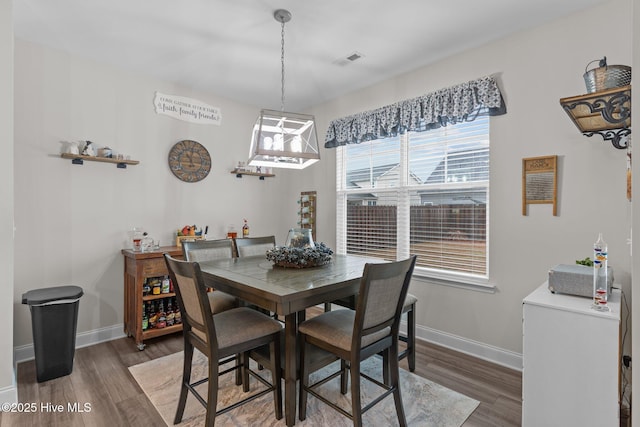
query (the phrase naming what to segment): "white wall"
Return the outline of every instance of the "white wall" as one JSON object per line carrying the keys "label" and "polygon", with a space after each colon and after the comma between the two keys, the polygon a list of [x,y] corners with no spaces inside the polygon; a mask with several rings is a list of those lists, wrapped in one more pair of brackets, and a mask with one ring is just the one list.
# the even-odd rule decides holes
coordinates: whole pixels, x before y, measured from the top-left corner
{"label": "white wall", "polygon": [[0,324],[5,325],[0,331],[0,341],[4,343],[0,348],[0,401],[5,402],[15,401],[17,397],[14,381],[13,368],[13,347],[7,344],[13,342],[13,279],[14,275],[13,220],[14,216],[13,153],[14,149],[13,142],[13,44],[12,0],[0,0],[0,145],[2,152],[0,159],[0,222],[0,271],[2,271],[2,281],[0,285]]}
{"label": "white wall", "polygon": [[[208,224],[215,238],[221,236],[226,224],[248,218],[254,235],[275,233],[280,241],[296,219],[295,195],[301,191],[318,190],[318,239],[335,247],[335,150],[322,150],[322,161],[304,171],[278,171],[275,180],[237,179],[228,171],[247,154],[250,128],[259,109],[105,66],[22,41],[17,41],[15,61],[15,211],[17,229],[14,304],[15,346],[31,343],[29,311],[19,303],[20,295],[28,289],[60,283],[77,283],[87,291],[80,304],[79,333],[122,323],[123,308],[121,248],[125,245],[126,231],[140,224],[167,244],[173,228],[189,223]],[[418,320],[422,331],[431,330],[516,354],[521,352],[521,300],[545,280],[549,267],[590,256],[597,233],[604,232],[617,282],[630,287],[630,258],[626,242],[630,226],[630,206],[625,197],[625,153],[599,139],[582,137],[559,105],[558,98],[585,93],[582,74],[587,63],[606,54],[610,63],[631,64],[631,0],[616,0],[584,12],[498,41],[314,108],[321,140],[329,120],[359,112],[487,75],[497,75],[507,104],[508,115],[493,118],[491,127],[490,274],[498,292],[487,294],[415,281],[411,291],[420,298]],[[521,158],[553,154],[560,155],[559,216],[553,218],[550,205],[530,206],[528,216],[521,216]],[[208,148],[213,158],[213,172],[203,182],[189,185],[176,180],[166,166],[166,154],[173,143],[186,138],[198,140]],[[196,98],[222,109],[223,123],[220,127],[189,124],[153,113],[152,99],[155,90]],[[94,163],[77,166],[57,157],[61,140],[88,139],[130,154],[142,163],[121,171],[110,165]],[[615,43],[593,29],[593,24],[605,20],[616,22]]]}
{"label": "white wall", "polygon": [[[104,65],[74,57],[60,51],[17,40],[15,56],[15,172],[16,260],[14,301],[15,315],[15,346],[32,343],[30,316],[27,307],[20,304],[21,294],[29,289],[62,284],[77,284],[86,291],[80,303],[78,327],[80,333],[123,323],[123,262],[120,250],[127,245],[127,230],[140,225],[164,245],[172,244],[174,230],[186,224],[208,225],[210,238],[223,238],[227,224],[233,223],[240,228],[244,217],[248,219],[252,235],[275,234],[283,243],[289,226],[295,222],[296,197],[281,190],[281,175],[261,181],[254,177],[237,178],[230,172],[240,159],[246,162],[252,126],[259,112],[259,107],[240,105],[231,101],[139,75],[132,75]],[[168,168],[167,158],[170,147],[181,139],[192,139],[204,144],[212,158],[212,172],[200,183],[185,183],[175,178]],[[155,113],[153,103],[155,91],[194,98],[220,108],[222,112],[222,126],[192,124]],[[112,164],[89,162],[79,166],[60,158],[61,140],[89,140],[130,155],[141,163],[123,170]]]}
{"label": "white wall", "polygon": [[[588,62],[606,55],[610,64],[631,64],[631,0],[615,0],[589,10],[449,58],[434,64],[317,107],[314,112],[321,120],[320,128],[325,130],[329,120],[367,110],[491,74],[497,76],[506,101],[508,113],[491,120],[490,257],[490,282],[498,287],[495,295],[414,281],[411,290],[419,299],[417,322],[424,331],[436,330],[473,343],[478,342],[517,354],[522,352],[521,300],[544,281],[550,268],[561,263],[569,264],[592,254],[592,244],[601,231],[609,245],[610,265],[614,268],[616,281],[628,290],[630,282],[630,256],[626,241],[630,232],[630,204],[626,198],[626,174],[625,151],[615,149],[598,136],[590,138],[582,136],[559,105],[559,98],[586,93],[582,75]],[[521,214],[521,158],[558,154],[560,167],[559,177],[558,216],[552,216],[551,205],[530,205],[528,217]],[[320,170],[315,169],[313,179],[335,175],[335,154],[327,149]],[[615,40],[604,37],[602,31],[594,30],[605,22],[615,23]],[[333,183],[328,182],[322,186],[329,199]],[[335,218],[327,218],[326,228],[335,228]]]}

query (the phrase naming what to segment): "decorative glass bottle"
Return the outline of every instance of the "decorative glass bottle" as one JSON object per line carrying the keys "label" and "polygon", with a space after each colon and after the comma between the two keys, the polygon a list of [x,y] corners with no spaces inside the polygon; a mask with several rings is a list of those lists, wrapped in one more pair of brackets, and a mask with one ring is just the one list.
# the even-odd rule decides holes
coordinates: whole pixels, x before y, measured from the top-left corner
{"label": "decorative glass bottle", "polygon": [[248,238],[249,236],[249,227],[247,219],[243,219],[244,223],[242,229],[242,237],[244,238]]}
{"label": "decorative glass bottle", "polygon": [[593,279],[593,308],[602,311],[609,311],[609,308],[607,304],[608,298],[608,248],[602,237],[602,233],[599,233],[597,240],[594,244]]}
{"label": "decorative glass bottle", "polygon": [[312,236],[311,229],[303,228],[293,228],[289,230],[289,231],[285,245],[286,247],[305,248],[309,248],[313,249],[315,246]]}

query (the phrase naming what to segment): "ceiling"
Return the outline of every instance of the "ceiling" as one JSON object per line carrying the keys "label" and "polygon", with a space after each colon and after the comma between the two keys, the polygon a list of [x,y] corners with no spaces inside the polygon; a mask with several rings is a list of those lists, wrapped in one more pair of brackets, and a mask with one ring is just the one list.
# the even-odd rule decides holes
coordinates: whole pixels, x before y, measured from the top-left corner
{"label": "ceiling", "polygon": [[[259,107],[281,109],[281,24],[272,17],[276,9],[284,8],[292,12],[292,20],[285,25],[285,111],[303,110],[347,93],[437,61],[445,57],[520,30],[533,27],[605,1],[601,0],[394,0],[186,0],[182,1],[170,0],[13,0],[15,38],[31,41],[135,72],[182,84],[195,89]],[[354,52],[362,56],[356,61],[346,60]]]}

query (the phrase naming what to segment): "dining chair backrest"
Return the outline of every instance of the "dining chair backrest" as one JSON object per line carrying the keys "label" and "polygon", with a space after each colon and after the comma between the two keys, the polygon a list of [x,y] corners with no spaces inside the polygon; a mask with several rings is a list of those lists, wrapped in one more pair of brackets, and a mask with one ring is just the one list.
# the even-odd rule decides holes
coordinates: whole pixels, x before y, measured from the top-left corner
{"label": "dining chair backrest", "polygon": [[356,305],[356,314],[353,335],[353,345],[366,346],[367,341],[366,337],[385,329],[390,328],[391,336],[397,335],[404,304],[416,260],[415,255],[405,260],[396,262],[375,264],[367,263],[365,266]]}
{"label": "dining chair backrest", "polygon": [[183,324],[183,333],[190,334],[192,339],[196,338],[197,347],[208,355],[217,345],[215,338],[215,325],[213,321],[213,316],[199,264],[195,262],[176,260],[166,253],[164,255],[168,271],[175,288],[181,312]]}
{"label": "dining chair backrest", "polygon": [[202,240],[186,241],[182,242],[182,247],[184,260],[189,261],[202,262],[217,259],[231,258],[234,257],[234,251],[232,239],[219,239],[217,240]]}
{"label": "dining chair backrest", "polygon": [[[218,314],[212,309],[206,293],[203,275],[198,262],[177,260],[164,253],[165,262],[175,289],[182,314],[184,348],[183,353],[183,374],[174,424],[178,424],[182,421],[189,391],[206,409],[204,425],[214,427],[216,417],[267,393],[274,392],[274,407],[276,419],[282,419],[282,403],[281,380],[279,364],[280,358],[280,342],[281,326],[279,322],[247,307],[237,307]],[[236,385],[242,385],[245,393],[250,391],[250,375],[266,386],[260,392],[245,394],[245,397],[219,409],[219,376],[236,371]],[[263,347],[269,347],[268,367],[271,372],[271,383],[252,371],[249,365],[249,358],[252,352]],[[193,362],[194,347],[208,358],[208,375],[192,383],[191,378]],[[196,387],[208,382],[206,389],[206,400]],[[219,365],[225,365],[235,359],[235,366],[219,370]]]}
{"label": "dining chair backrest", "polygon": [[275,236],[265,236],[261,237],[246,238],[238,239],[234,239],[236,250],[236,257],[244,257],[258,255],[264,255],[266,251],[275,247],[276,243]]}

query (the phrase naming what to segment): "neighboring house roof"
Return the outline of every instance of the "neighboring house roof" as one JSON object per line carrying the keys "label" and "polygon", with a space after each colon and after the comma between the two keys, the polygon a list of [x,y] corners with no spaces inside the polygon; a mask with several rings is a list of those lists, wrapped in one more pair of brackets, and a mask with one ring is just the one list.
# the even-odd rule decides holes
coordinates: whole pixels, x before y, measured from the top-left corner
{"label": "neighboring house roof", "polygon": [[[420,205],[482,205],[487,203],[487,196],[485,191],[471,191],[467,189],[458,190],[452,189],[450,190],[445,189],[438,191],[431,190],[427,191],[418,191]],[[350,188],[370,188],[370,182],[379,183],[386,179],[391,180],[398,174],[399,164],[388,164],[371,168],[364,168],[351,171],[347,173],[347,180]],[[429,176],[424,183],[437,183],[441,182],[445,169],[445,159],[442,159],[436,167],[434,167]],[[357,200],[374,200],[378,198],[377,194],[373,193],[368,193],[364,194],[353,194],[348,197],[353,202]],[[413,181],[419,184],[423,182],[416,174],[410,171],[410,176]],[[464,150],[458,153],[450,153],[449,161],[457,154],[463,154]],[[451,163],[449,167],[455,165],[455,163]],[[374,185],[374,188],[379,186]]]}
{"label": "neighboring house roof", "polygon": [[[346,179],[349,188],[359,187],[362,188],[369,187],[371,182],[377,182],[387,177],[391,177],[395,174],[398,174],[397,168],[401,165],[397,164],[390,164],[379,166],[375,166],[372,168],[365,168],[348,171]],[[422,183],[421,179],[416,175],[410,171],[410,178],[414,180],[418,184]]]}
{"label": "neighboring house roof", "polygon": [[[458,151],[453,151],[449,153],[447,158],[443,157],[439,163],[430,174],[428,178],[425,181],[426,184],[435,183],[440,183],[445,175],[445,168],[448,167],[450,171],[449,174],[452,174],[451,170],[456,170],[456,166],[460,164],[461,160],[461,157],[465,157],[462,161],[467,169],[469,168],[468,164],[472,161],[474,162],[474,166],[481,168],[488,158],[488,154],[481,153],[476,158],[473,154],[469,155],[467,150],[460,150]],[[488,164],[486,166],[488,169]]]}
{"label": "neighboring house roof", "polygon": [[346,180],[350,187],[356,186],[357,187],[363,187],[358,183],[366,182],[370,182],[370,180],[376,181],[381,175],[386,174],[390,170],[398,166],[398,164],[390,164],[388,165],[378,166],[371,168],[365,168],[353,170],[347,173]]}

